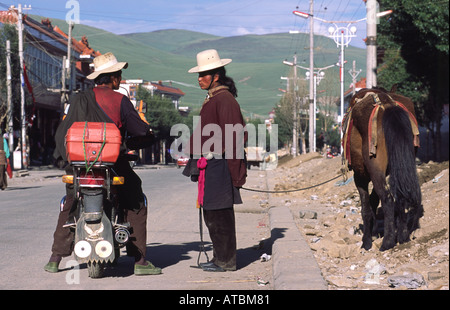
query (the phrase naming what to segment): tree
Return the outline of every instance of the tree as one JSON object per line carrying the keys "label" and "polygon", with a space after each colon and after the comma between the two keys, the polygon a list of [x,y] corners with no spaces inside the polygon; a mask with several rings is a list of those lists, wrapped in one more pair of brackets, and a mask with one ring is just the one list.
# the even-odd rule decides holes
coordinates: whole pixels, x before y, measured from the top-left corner
{"label": "tree", "polygon": [[153,130],[158,141],[159,140],[163,140],[170,143],[173,139],[170,135],[170,131],[173,125],[178,124],[185,124],[192,130],[192,116],[186,117],[181,116],[171,100],[157,95],[152,95],[149,91],[142,87],[138,87],[137,98],[138,101],[143,100],[147,105],[146,118]]}
{"label": "tree", "polygon": [[274,123],[278,124],[278,135],[279,147],[291,146],[293,135],[293,126],[294,122],[293,117],[293,110],[295,99],[296,97],[298,102],[296,102],[298,138],[301,142],[301,149],[299,144],[298,148],[302,150],[302,153],[306,153],[306,139],[308,132],[308,116],[306,112],[309,108],[308,104],[306,100],[307,92],[306,82],[304,80],[298,79],[297,87],[293,82],[294,78],[292,73],[289,78],[289,91],[284,95],[275,108],[275,114]]}
{"label": "tree", "polygon": [[279,103],[275,108],[275,112],[274,123],[278,124],[278,137],[279,147],[289,146],[292,142],[293,118],[292,112],[293,108],[293,100],[290,100],[287,95],[282,97]]}
{"label": "tree", "polygon": [[440,129],[443,113],[443,106],[449,102],[448,78],[449,72],[449,65],[448,61],[449,45],[448,39],[449,31],[449,20],[448,1],[444,0],[430,1],[404,0],[381,0],[382,8],[394,10],[388,19],[382,19],[378,27],[378,45],[383,53],[378,70],[378,85],[388,89],[394,84],[398,84],[398,92],[411,98],[414,102],[419,124],[429,129],[433,136],[433,145],[435,159],[439,160],[441,141]]}

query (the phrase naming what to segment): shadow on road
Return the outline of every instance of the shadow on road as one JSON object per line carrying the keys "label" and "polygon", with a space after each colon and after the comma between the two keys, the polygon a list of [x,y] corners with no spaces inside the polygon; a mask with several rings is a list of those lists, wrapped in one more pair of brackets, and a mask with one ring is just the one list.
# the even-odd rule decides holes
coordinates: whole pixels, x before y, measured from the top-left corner
{"label": "shadow on road", "polygon": [[[195,262],[192,267],[196,267],[199,253],[201,250],[201,242],[187,242],[189,243],[169,244],[153,243],[147,244],[146,257],[154,265],[163,269],[176,264],[184,260],[189,260],[195,257]],[[272,246],[275,240],[279,239],[284,237],[285,228],[276,228],[271,230],[271,238],[259,241],[259,243],[249,247],[237,249],[237,270],[242,269],[259,260],[262,254],[272,255]],[[126,277],[134,275],[134,258],[122,254],[117,263],[113,266],[108,266],[105,271],[104,277]],[[209,259],[212,259],[212,244],[205,241],[204,246]],[[201,252],[199,262],[206,262],[207,258],[204,252]],[[80,269],[86,269],[85,264],[81,264]]]}

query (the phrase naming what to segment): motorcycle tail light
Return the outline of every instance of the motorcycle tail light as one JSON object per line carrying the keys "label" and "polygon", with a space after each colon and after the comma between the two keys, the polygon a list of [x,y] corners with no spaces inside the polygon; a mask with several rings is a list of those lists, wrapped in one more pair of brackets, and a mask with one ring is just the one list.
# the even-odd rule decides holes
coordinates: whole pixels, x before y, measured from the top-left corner
{"label": "motorcycle tail light", "polygon": [[65,183],[69,184],[73,184],[73,177],[74,179],[73,175],[63,175],[62,178],[62,182]]}
{"label": "motorcycle tail light", "polygon": [[124,183],[124,177],[119,176],[115,176],[114,175],[112,184],[115,185],[123,185]]}
{"label": "motorcycle tail light", "polygon": [[78,178],[78,183],[82,186],[99,187],[104,185],[105,183],[105,177],[104,173],[96,171],[83,175],[79,177]]}

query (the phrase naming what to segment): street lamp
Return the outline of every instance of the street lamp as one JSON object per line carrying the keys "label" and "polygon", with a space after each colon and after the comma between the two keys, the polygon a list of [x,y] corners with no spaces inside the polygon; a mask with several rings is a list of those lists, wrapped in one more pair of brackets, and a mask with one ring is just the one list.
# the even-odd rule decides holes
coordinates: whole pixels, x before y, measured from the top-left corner
{"label": "street lamp", "polygon": [[[313,68],[313,76],[314,74],[313,81],[313,114],[309,116],[313,118],[311,132],[313,133],[311,145],[310,149],[314,152],[316,149],[316,85],[319,85],[320,81],[324,78],[325,74],[326,73],[322,71],[333,67],[337,65],[335,64],[320,68]],[[296,67],[307,70],[305,74],[308,81],[311,74],[309,68],[296,64],[296,57],[294,57],[295,62],[290,62],[286,60],[283,61],[283,64]],[[296,128],[295,130],[296,122],[296,116],[297,112],[295,110],[295,105],[294,107],[294,138],[296,135]],[[297,75],[296,70],[295,71],[295,81]],[[293,146],[296,146],[296,143],[293,143]],[[295,87],[298,84],[294,83]],[[283,77],[280,78],[283,79]]]}
{"label": "street lamp", "polygon": [[[353,37],[356,37],[356,28],[353,24],[363,21],[367,19],[367,17],[354,21],[328,21],[317,17],[311,14],[299,11],[293,11],[294,15],[304,18],[313,18],[317,20],[325,23],[329,23],[335,25],[329,27],[328,30],[331,38],[333,38],[338,47],[341,46],[340,65],[340,72],[341,94],[341,98],[340,115],[338,119],[339,123],[342,121],[344,113],[344,65],[345,61],[344,54],[344,46],[348,46],[348,45]],[[380,12],[375,14],[376,17],[380,17],[385,16],[392,13],[392,10]],[[347,24],[347,27],[339,27],[335,24]],[[341,140],[343,135],[342,130],[341,131]],[[341,145],[341,155],[343,150]]]}
{"label": "street lamp", "polygon": [[[344,47],[348,47],[348,45],[353,37],[356,37],[356,30],[357,30],[355,26],[349,23],[346,27],[339,27],[333,22],[334,26],[329,26],[328,30],[330,37],[334,40],[338,47],[341,46],[340,62],[339,60],[340,70],[340,93],[341,91],[340,114],[338,120],[339,124],[341,124],[343,119],[344,113],[344,65],[345,61],[344,52]],[[341,129],[340,134],[341,141],[343,137],[343,133]],[[343,150],[342,143],[341,145],[341,155]]]}
{"label": "street lamp", "polygon": [[[316,152],[316,131],[317,133],[316,125],[317,103],[317,87],[322,79],[324,78],[325,74],[324,70],[336,66],[334,65],[330,65],[330,66],[319,68],[313,74],[313,133],[312,150]],[[310,79],[310,71],[308,71],[304,74],[306,75],[306,79]],[[301,68],[306,69],[308,68],[301,67]]]}

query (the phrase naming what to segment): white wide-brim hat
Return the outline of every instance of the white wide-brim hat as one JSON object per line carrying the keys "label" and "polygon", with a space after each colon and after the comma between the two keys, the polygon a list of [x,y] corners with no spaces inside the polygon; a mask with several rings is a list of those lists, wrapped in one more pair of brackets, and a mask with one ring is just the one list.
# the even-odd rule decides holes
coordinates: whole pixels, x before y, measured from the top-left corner
{"label": "white wide-brim hat", "polygon": [[87,78],[92,80],[96,78],[101,74],[105,73],[109,73],[118,71],[122,69],[126,69],[128,67],[128,63],[126,62],[118,62],[115,56],[110,52],[100,55],[94,58],[93,62],[94,64],[94,72],[88,75]]}
{"label": "white wide-brim hat", "polygon": [[197,66],[192,68],[187,72],[192,73],[196,73],[203,72],[215,69],[221,67],[222,67],[232,62],[232,59],[220,59],[220,57],[218,53],[215,49],[209,49],[211,50],[206,50],[201,52],[197,54]]}

